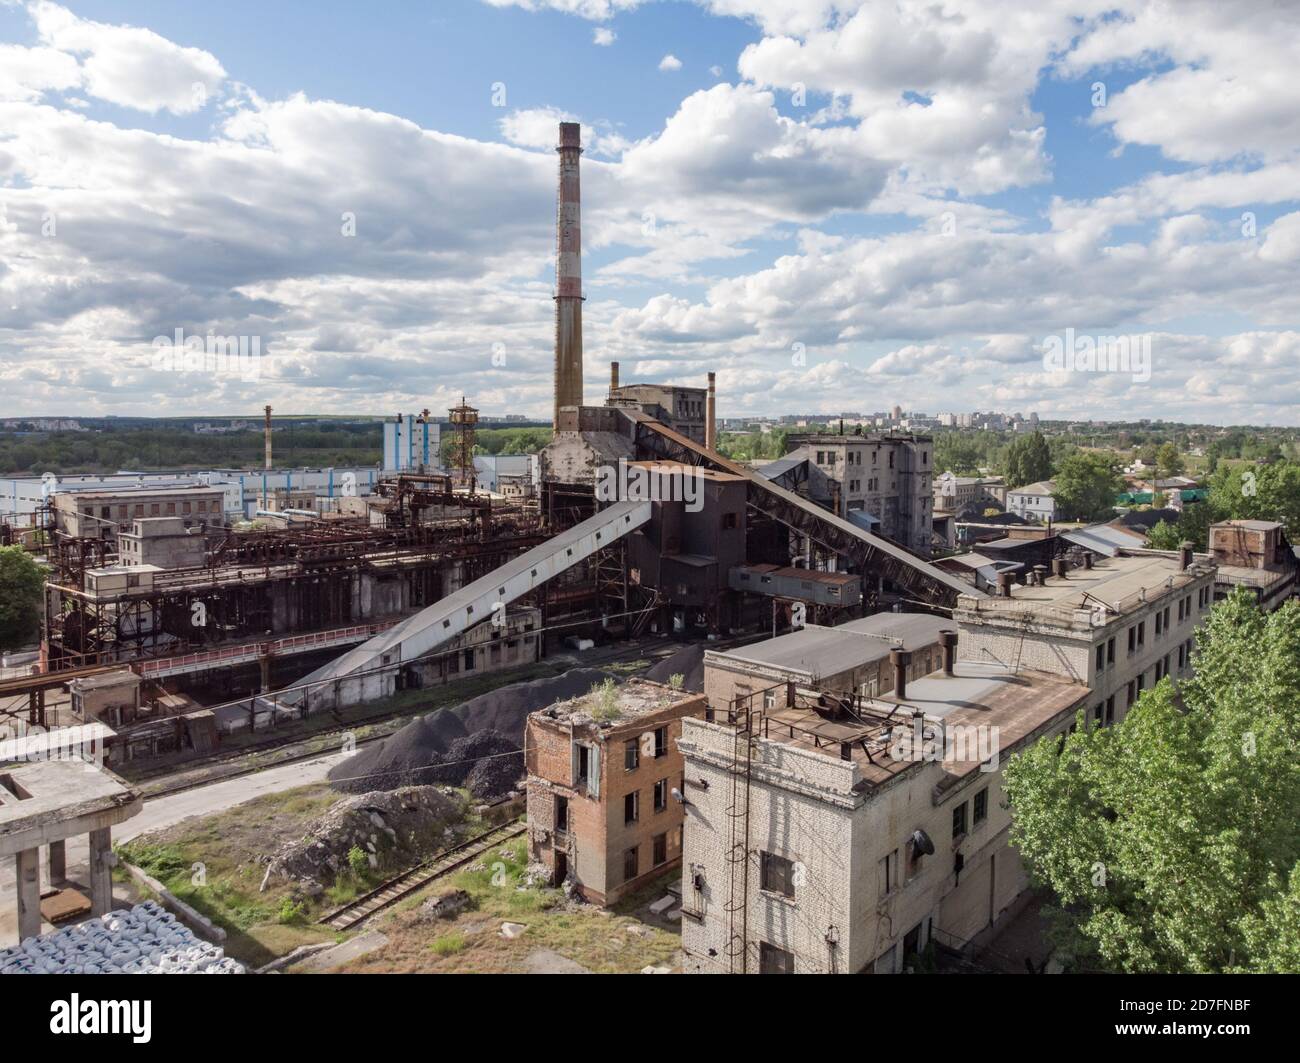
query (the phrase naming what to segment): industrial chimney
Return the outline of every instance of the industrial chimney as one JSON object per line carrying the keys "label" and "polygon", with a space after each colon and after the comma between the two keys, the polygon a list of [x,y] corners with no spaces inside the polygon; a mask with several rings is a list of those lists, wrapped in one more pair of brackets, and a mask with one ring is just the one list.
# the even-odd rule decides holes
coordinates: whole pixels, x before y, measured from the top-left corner
{"label": "industrial chimney", "polygon": [[705,445],[708,450],[716,450],[716,406],[715,373],[709,371],[707,378],[706,416],[705,433]]}
{"label": "industrial chimney", "polygon": [[610,398],[615,397],[619,387],[619,361],[611,361],[610,366]]}
{"label": "industrial chimney", "polygon": [[582,150],[580,146],[580,127],[579,123],[561,122],[559,126],[559,171],[557,213],[556,303],[554,406],[554,424],[558,430],[561,408],[581,406],[583,399],[583,356],[579,161]]}
{"label": "industrial chimney", "polygon": [[265,470],[269,471],[273,468],[272,461],[272,406],[266,405],[264,409],[264,464]]}

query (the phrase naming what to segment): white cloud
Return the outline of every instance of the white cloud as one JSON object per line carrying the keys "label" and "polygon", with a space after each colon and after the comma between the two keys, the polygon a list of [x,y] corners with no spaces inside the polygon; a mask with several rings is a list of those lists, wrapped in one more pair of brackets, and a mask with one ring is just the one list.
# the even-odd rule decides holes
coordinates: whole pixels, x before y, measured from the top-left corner
{"label": "white cloud", "polygon": [[593,32],[593,40],[596,45],[601,46],[609,46],[613,44],[617,38],[616,32],[606,27],[596,27]]}
{"label": "white cloud", "polygon": [[42,43],[58,51],[84,57],[80,69],[80,79],[86,93],[103,100],[150,113],[166,110],[178,115],[200,110],[225,81],[225,71],[215,57],[202,49],[180,46],[147,29],[110,25],[81,19],[62,6],[43,0],[28,5]]}
{"label": "white cloud", "polygon": [[659,61],[658,68],[661,71],[677,71],[681,69],[682,65],[681,61],[671,54],[667,54]]}

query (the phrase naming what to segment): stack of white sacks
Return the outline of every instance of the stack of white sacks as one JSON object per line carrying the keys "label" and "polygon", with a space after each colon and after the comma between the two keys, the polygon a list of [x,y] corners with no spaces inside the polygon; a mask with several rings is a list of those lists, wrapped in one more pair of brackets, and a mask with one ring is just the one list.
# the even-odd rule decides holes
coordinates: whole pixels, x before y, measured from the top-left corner
{"label": "stack of white sacks", "polygon": [[242,965],[226,956],[220,947],[202,940],[154,901],[147,901],[131,909],[111,912],[96,920],[79,923],[49,935],[27,939],[18,946],[0,951],[0,974],[149,974],[153,973],[206,974],[246,973]]}

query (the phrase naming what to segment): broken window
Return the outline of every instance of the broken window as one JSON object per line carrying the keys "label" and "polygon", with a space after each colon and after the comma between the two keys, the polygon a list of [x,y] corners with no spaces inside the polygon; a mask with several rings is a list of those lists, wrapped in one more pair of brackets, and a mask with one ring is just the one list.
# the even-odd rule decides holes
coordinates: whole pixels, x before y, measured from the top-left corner
{"label": "broken window", "polygon": [[623,869],[625,882],[630,881],[636,878],[638,874],[638,847],[635,846],[625,850],[624,855]]}
{"label": "broken window", "polygon": [[668,751],[668,730],[666,726],[658,728],[654,731],[654,755],[656,759],[666,756]]}
{"label": "broken window", "polygon": [[986,787],[974,795],[973,804],[973,822],[977,825],[983,822],[987,817],[988,788]]}
{"label": "broken window", "polygon": [[781,856],[764,851],[761,855],[761,888],[791,898],[795,896],[794,867],[793,862]]}
{"label": "broken window", "polygon": [[653,838],[652,855],[653,866],[658,867],[667,862],[667,833],[657,835]]}
{"label": "broken window", "polygon": [[625,795],[624,804],[624,819],[625,825],[636,822],[639,816],[639,796],[638,792],[634,791]]}
{"label": "broken window", "polygon": [[668,779],[661,779],[654,784],[653,798],[654,802],[654,812],[662,812],[667,808],[668,796]]}
{"label": "broken window", "polygon": [[639,747],[636,739],[625,741],[625,770],[631,771],[637,769],[639,765]]}
{"label": "broken window", "polygon": [[792,953],[765,942],[759,942],[760,965],[760,974],[792,974],[794,970]]}

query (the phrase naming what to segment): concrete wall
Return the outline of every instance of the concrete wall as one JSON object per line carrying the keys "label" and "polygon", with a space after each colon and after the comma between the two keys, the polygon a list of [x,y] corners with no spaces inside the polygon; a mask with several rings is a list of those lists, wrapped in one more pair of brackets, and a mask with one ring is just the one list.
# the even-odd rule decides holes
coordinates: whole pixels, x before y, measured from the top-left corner
{"label": "concrete wall", "polygon": [[[1002,807],[1001,770],[1007,750],[994,772],[972,771],[954,786],[939,763],[917,763],[864,795],[853,791],[859,775],[856,765],[826,754],[759,739],[751,772],[749,829],[747,931],[750,972],[758,971],[760,940],[794,954],[795,973],[901,972],[905,937],[916,927],[918,952],[933,938],[958,948],[1007,913],[1029,881],[1009,841],[1010,813]],[[683,944],[688,972],[720,973],[732,969],[728,951],[732,824],[732,737],[726,728],[693,720],[686,723],[683,741],[688,802],[683,867]],[[762,890],[759,879],[763,851],[797,862],[793,899]],[[934,841],[934,854],[910,860],[909,839],[920,828]],[[1063,732],[1072,714],[1062,712],[1033,735]],[[954,837],[953,812],[964,805],[966,832]],[[983,792],[985,816],[975,823],[975,798]],[[827,942],[828,935],[839,939],[833,950]],[[965,864],[955,871],[959,853]],[[886,890],[886,867],[892,870]]]}

